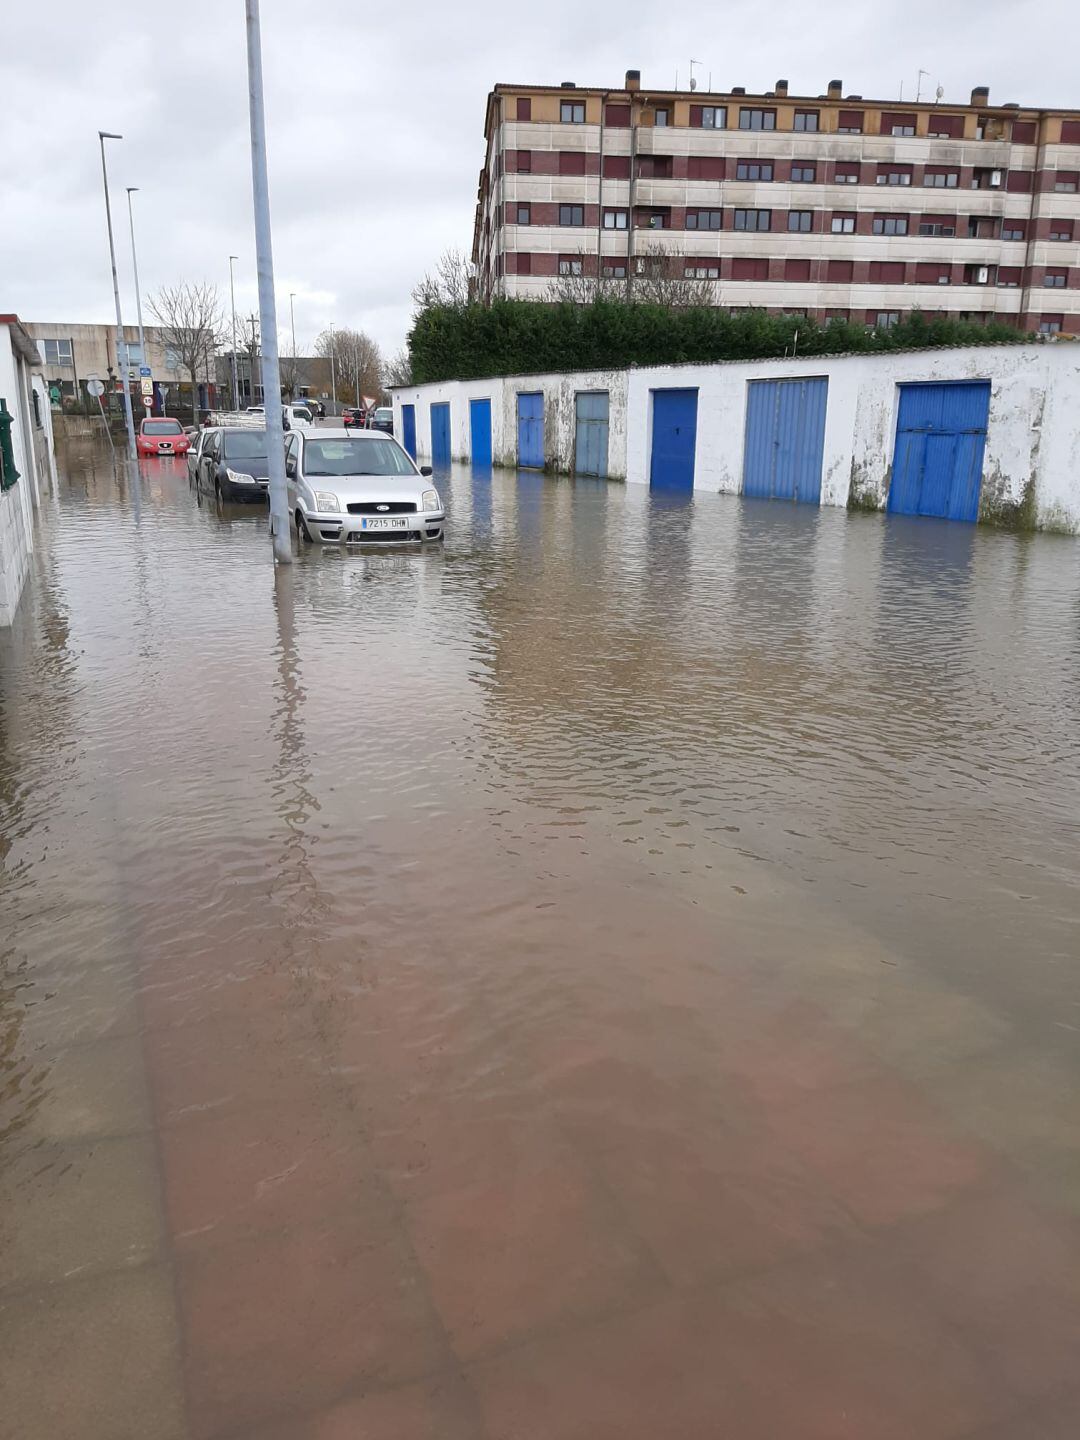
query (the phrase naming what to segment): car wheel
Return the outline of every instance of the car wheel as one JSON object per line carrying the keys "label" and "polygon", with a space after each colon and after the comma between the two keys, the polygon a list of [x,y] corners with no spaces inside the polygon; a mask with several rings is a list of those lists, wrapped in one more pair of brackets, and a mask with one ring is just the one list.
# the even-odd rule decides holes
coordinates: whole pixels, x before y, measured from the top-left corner
{"label": "car wheel", "polygon": [[303,542],[308,544],[312,543],[312,537],[308,528],[306,522],[300,509],[298,508],[295,513],[295,520],[298,538]]}

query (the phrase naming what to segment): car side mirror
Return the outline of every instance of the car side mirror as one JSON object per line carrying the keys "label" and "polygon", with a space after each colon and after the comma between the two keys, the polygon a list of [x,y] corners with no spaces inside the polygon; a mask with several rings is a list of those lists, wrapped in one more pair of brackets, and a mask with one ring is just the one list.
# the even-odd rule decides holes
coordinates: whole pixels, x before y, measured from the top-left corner
{"label": "car side mirror", "polygon": [[433,469],[430,465],[420,466],[420,475],[424,477],[430,477],[433,473]]}
{"label": "car side mirror", "polygon": [[295,478],[296,473],[296,461],[290,458],[286,460],[285,468],[286,476]]}

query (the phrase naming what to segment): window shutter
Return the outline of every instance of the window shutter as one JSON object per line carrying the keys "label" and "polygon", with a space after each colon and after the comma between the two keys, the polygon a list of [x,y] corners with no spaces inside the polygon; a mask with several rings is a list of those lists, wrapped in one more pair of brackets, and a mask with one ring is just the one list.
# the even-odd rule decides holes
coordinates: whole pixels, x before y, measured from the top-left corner
{"label": "window shutter", "polygon": [[698,127],[702,126],[703,107],[700,105],[691,105],[690,110],[690,125]]}

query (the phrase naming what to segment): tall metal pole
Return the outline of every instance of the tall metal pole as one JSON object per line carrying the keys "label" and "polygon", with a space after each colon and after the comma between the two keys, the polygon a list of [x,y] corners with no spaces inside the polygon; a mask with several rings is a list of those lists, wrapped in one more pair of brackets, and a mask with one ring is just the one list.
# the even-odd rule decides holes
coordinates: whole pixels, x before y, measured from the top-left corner
{"label": "tall metal pole", "polygon": [[129,457],[133,460],[137,459],[137,454],[134,424],[127,370],[122,317],[111,215],[111,207],[104,144],[104,139],[123,139],[121,135],[99,131],[105,201],[117,330],[116,337],[117,367],[122,379],[125,417],[128,440]]}
{"label": "tall metal pole", "polygon": [[329,325],[331,341],[330,356],[332,391],[332,403],[331,414],[336,413],[333,406],[336,406],[336,380],[335,357],[336,338],[334,332],[334,325],[332,321]]}
{"label": "tall metal pole", "polygon": [[139,187],[126,187],[129,213],[129,222],[136,301],[140,356],[140,377],[142,372],[142,367],[148,367],[148,363],[141,307],[141,294],[137,263],[137,256],[133,218],[132,194],[136,192]]}
{"label": "tall metal pole", "polygon": [[234,410],[239,412],[240,406],[237,355],[237,340],[235,294],[233,264],[239,257],[229,255],[232,338],[232,377]]}
{"label": "tall metal pole", "polygon": [[292,563],[284,453],[284,437],[279,364],[266,148],[259,0],[245,0],[253,199],[262,346],[262,370],[268,451],[270,526],[275,558],[280,563]]}
{"label": "tall metal pole", "polygon": [[291,388],[290,399],[295,400],[299,379],[296,338],[294,304],[295,292],[289,292],[290,309],[292,355],[292,372],[293,380]]}

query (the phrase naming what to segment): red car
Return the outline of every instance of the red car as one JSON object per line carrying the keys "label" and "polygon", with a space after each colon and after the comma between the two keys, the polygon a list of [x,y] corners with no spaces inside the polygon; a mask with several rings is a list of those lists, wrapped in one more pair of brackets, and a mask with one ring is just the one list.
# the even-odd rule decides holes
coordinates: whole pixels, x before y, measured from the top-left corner
{"label": "red car", "polygon": [[346,407],[343,412],[342,419],[344,428],[351,428],[353,427],[364,428],[366,423],[366,411],[361,407]]}
{"label": "red car", "polygon": [[185,455],[190,447],[190,441],[182,426],[178,420],[165,418],[146,418],[141,422],[137,440],[137,451],[140,456],[169,455]]}

